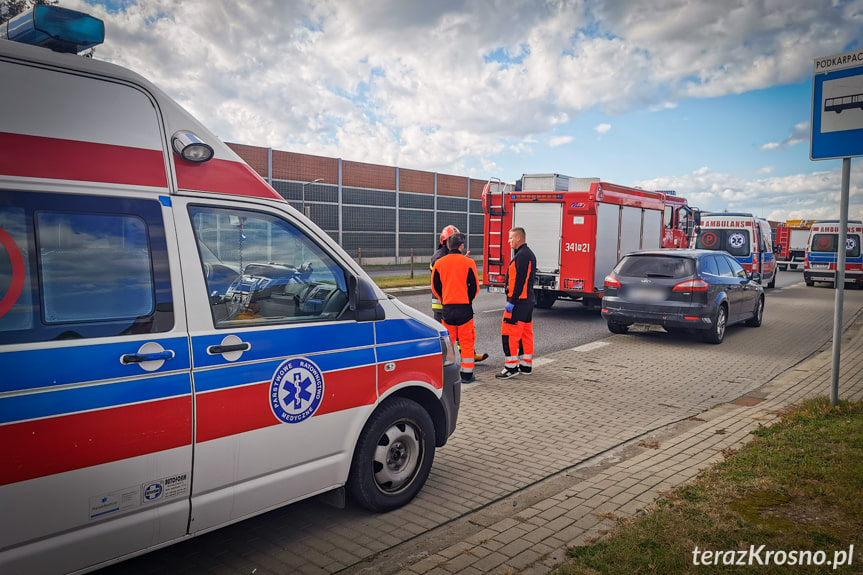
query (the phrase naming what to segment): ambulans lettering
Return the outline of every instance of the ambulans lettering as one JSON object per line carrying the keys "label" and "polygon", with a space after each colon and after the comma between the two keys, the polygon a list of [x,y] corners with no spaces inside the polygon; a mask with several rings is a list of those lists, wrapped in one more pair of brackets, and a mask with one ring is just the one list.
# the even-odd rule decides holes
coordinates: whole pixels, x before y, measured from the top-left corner
{"label": "ambulans lettering", "polygon": [[705,219],[702,223],[702,227],[713,228],[733,229],[734,228],[752,228],[753,225],[751,220],[737,220],[731,219],[725,220]]}
{"label": "ambulans lettering", "polygon": [[296,358],[282,363],[274,374],[270,390],[270,403],[274,414],[279,421],[290,423],[298,423],[312,416],[320,405],[324,390],[324,380],[321,370],[312,362],[306,359]]}

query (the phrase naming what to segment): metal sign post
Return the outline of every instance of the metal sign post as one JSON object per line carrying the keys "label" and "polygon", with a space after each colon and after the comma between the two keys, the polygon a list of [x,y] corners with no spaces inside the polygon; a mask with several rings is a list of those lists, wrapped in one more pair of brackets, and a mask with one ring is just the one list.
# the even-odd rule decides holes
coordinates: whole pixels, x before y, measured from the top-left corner
{"label": "metal sign post", "polygon": [[837,248],[837,267],[835,279],[836,293],[835,297],[830,400],[832,405],[836,405],[838,398],[844,295],[844,288],[851,157],[863,155],[863,49],[829,57],[817,58],[814,63],[810,156],[810,160],[843,159],[841,187],[839,237]]}

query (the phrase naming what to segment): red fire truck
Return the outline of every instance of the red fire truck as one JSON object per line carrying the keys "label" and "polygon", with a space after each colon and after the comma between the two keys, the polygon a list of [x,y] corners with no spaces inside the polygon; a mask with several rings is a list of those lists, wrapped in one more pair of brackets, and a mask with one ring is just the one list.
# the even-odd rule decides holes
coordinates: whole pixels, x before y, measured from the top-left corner
{"label": "red fire truck", "polygon": [[506,236],[512,227],[525,228],[528,243],[537,258],[536,306],[549,309],[559,297],[578,300],[589,306],[599,305],[604,289],[603,281],[622,255],[634,250],[664,247],[687,247],[695,221],[695,212],[684,199],[667,192],[631,188],[591,178],[574,178],[557,174],[526,174],[513,186],[493,177],[484,188],[485,235],[483,261],[485,282],[491,292],[503,292],[504,278],[511,256]]}
{"label": "red fire truck", "polygon": [[776,237],[774,243],[778,268],[782,270],[791,269],[803,269],[809,236],[809,231],[815,220],[797,219],[799,220],[788,220],[784,223],[780,223],[776,228]]}

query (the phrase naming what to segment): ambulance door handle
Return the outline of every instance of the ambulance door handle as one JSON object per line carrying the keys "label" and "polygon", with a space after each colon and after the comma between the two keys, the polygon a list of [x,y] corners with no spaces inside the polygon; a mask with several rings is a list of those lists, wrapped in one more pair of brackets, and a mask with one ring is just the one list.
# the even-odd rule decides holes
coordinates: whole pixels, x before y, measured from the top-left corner
{"label": "ambulance door handle", "polygon": [[156,353],[148,353],[124,354],[121,359],[122,363],[126,364],[139,363],[150,361],[163,361],[173,359],[175,355],[173,351],[168,350]]}
{"label": "ambulance door handle", "polygon": [[207,347],[207,352],[212,355],[221,354],[238,351],[243,352],[249,350],[251,346],[248,342],[242,342],[242,343],[227,345],[215,345]]}

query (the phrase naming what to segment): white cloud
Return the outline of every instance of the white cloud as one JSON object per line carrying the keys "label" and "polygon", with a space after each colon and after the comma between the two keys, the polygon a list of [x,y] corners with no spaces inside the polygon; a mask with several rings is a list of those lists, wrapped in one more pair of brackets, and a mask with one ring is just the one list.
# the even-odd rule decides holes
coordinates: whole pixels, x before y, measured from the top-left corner
{"label": "white cloud", "polygon": [[792,146],[805,142],[808,142],[810,138],[810,122],[806,121],[798,124],[793,127],[790,135],[781,142],[773,142],[765,144],[761,146],[761,150],[774,150]]}
{"label": "white cloud", "polygon": [[603,124],[600,124],[595,127],[595,131],[600,134],[604,134],[608,133],[611,129],[612,125],[605,123],[601,123]]}
{"label": "white cloud", "polygon": [[[706,211],[755,211],[758,215],[781,221],[798,218],[813,219],[838,218],[840,209],[841,169],[837,167],[832,170],[799,175],[758,179],[751,180],[725,173],[712,172],[703,168],[685,176],[656,178],[635,183],[641,187],[648,189],[674,189],[692,205]],[[853,162],[851,171],[849,213],[849,219],[863,219],[863,163]]]}
{"label": "white cloud", "polygon": [[575,139],[571,136],[562,136],[558,137],[554,137],[549,140],[549,147],[556,147],[567,144],[573,141]]}
{"label": "white cloud", "polygon": [[[595,108],[611,114],[673,110],[681,100],[734,94],[801,80],[811,73],[813,55],[838,53],[859,39],[863,16],[859,1],[836,3],[826,0],[644,0],[637,5],[617,0],[586,3],[552,0],[539,4],[530,0],[410,2],[395,0],[259,0],[253,4],[224,0],[145,0],[122,3],[119,11],[90,6],[83,0],[64,0],[64,6],[95,12],[107,22],[107,40],[95,56],[124,64],[148,77],[188,109],[224,140],[349,159],[484,177],[503,152],[529,153],[543,141],[554,147],[566,143],[558,129]],[[785,140],[763,145],[765,150],[794,146],[809,137],[807,124],[805,137],[797,125]],[[597,133],[606,133],[611,124],[599,124]]]}

